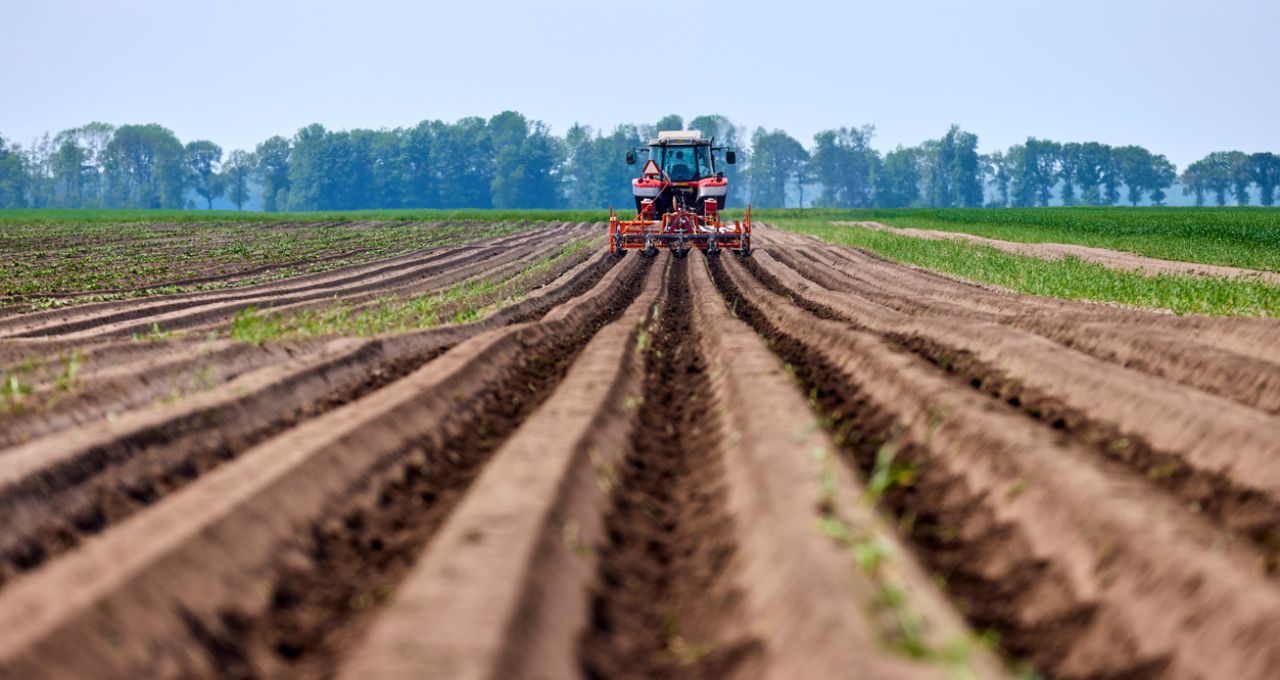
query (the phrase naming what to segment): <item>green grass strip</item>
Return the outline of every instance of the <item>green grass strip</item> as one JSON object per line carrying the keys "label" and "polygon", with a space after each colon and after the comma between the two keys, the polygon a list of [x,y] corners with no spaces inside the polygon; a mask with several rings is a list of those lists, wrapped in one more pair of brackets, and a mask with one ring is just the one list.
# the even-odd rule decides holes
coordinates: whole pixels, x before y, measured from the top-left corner
{"label": "green grass strip", "polygon": [[1167,309],[1179,314],[1204,314],[1222,316],[1280,316],[1280,286],[1249,280],[1162,274],[1152,275],[1111,269],[1072,257],[1050,260],[1008,253],[986,246],[950,240],[929,240],[850,226],[838,226],[822,220],[784,220],[773,223],[780,228],[817,237],[828,242],[861,248],[894,260],[1033,295],[1069,299],[1100,301],[1140,307]]}
{"label": "green grass strip", "polygon": [[1056,207],[1021,209],[914,209],[759,211],[759,218],[768,221],[785,218],[866,221],[876,221],[892,226],[964,233],[1021,243],[1060,243],[1107,248],[1162,259],[1280,271],[1280,209],[1251,207],[1203,208]]}

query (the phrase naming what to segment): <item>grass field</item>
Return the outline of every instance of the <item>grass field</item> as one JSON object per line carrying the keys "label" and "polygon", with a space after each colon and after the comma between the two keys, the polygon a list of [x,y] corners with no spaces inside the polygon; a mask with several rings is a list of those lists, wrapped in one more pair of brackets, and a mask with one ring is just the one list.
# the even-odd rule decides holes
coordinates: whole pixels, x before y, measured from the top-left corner
{"label": "grass field", "polygon": [[1060,243],[1102,247],[1165,259],[1280,271],[1280,210],[1261,208],[1070,208],[1001,209],[760,211],[763,219],[808,219],[876,221],[892,226],[967,233],[991,238],[1028,243]]}
{"label": "grass field", "polygon": [[782,228],[815,236],[829,242],[858,247],[897,261],[935,270],[1029,294],[1070,299],[1088,300],[1166,309],[1176,312],[1232,316],[1280,316],[1280,287],[1255,281],[1196,276],[1150,275],[1111,269],[1072,257],[1047,261],[1039,258],[1008,253],[986,246],[951,240],[931,240],[834,224],[827,219],[774,219],[773,224]]}

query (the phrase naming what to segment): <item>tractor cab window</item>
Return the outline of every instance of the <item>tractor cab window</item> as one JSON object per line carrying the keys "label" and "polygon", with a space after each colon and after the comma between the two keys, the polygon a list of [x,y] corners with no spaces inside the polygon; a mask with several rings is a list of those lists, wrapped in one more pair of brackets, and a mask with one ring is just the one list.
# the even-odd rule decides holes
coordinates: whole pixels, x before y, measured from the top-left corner
{"label": "tractor cab window", "polygon": [[[655,151],[660,149],[662,153],[661,166],[664,173],[674,182],[681,182],[692,181],[713,174],[709,146],[673,146],[671,147],[655,147]],[[655,153],[650,157],[656,157]]]}

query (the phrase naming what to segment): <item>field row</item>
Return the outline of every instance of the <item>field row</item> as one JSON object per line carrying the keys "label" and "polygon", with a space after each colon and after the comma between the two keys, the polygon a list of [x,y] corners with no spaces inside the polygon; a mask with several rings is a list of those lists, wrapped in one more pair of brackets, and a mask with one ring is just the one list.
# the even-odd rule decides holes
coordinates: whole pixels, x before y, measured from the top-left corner
{"label": "field row", "polygon": [[[245,287],[12,313],[0,318],[0,365],[32,376],[23,407],[6,411],[0,448],[0,639],[0,675],[19,677],[812,677],[1009,677],[1033,668],[1053,677],[1265,678],[1280,659],[1272,642],[1280,631],[1280,476],[1272,461],[1280,431],[1280,323],[1269,319],[1182,317],[991,290],[779,229],[760,227],[753,257],[614,258],[599,250],[599,227],[561,223]],[[240,340],[207,331],[234,328]],[[173,336],[145,337],[157,325]]]}

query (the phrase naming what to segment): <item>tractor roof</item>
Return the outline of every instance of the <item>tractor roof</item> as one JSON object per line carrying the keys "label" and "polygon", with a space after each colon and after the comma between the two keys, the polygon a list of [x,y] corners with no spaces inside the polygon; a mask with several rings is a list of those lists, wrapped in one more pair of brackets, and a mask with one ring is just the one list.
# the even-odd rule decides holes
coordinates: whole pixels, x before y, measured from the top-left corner
{"label": "tractor roof", "polygon": [[701,132],[696,130],[685,130],[681,131],[659,131],[657,139],[650,141],[650,145],[689,145],[710,143],[710,140],[704,140]]}

